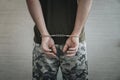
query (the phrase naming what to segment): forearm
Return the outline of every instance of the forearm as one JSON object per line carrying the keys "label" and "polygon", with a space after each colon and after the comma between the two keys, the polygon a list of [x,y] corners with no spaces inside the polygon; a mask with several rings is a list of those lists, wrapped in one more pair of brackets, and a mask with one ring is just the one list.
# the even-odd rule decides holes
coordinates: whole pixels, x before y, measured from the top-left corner
{"label": "forearm", "polygon": [[81,32],[83,27],[84,27],[86,21],[91,8],[92,2],[92,0],[78,0],[78,5],[76,17],[74,28],[74,29],[71,35],[80,35]]}
{"label": "forearm", "polygon": [[33,20],[38,28],[42,36],[43,35],[49,35],[49,33],[48,33],[44,19],[41,6],[39,0],[26,0],[26,1],[28,8]]}

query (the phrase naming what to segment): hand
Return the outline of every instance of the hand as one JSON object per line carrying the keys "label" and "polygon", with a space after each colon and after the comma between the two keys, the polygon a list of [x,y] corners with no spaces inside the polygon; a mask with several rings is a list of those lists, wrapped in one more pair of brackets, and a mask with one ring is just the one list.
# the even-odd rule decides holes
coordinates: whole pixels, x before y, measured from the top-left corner
{"label": "hand", "polygon": [[54,45],[54,40],[50,37],[42,37],[42,41],[41,45],[44,53],[50,58],[54,58],[58,56],[55,55],[57,51],[56,50],[55,43]]}
{"label": "hand", "polygon": [[76,53],[78,49],[79,45],[79,37],[69,37],[66,41],[65,46],[64,44],[63,52],[67,53],[66,54],[66,56],[75,56]]}

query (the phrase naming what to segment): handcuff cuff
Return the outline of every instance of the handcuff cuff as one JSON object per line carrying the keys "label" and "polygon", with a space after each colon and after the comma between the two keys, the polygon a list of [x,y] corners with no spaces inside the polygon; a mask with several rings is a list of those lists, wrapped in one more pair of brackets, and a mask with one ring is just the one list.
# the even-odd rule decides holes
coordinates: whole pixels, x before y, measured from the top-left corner
{"label": "handcuff cuff", "polygon": [[69,35],[59,34],[56,34],[52,35],[39,35],[42,37],[81,37],[79,36],[73,35]]}

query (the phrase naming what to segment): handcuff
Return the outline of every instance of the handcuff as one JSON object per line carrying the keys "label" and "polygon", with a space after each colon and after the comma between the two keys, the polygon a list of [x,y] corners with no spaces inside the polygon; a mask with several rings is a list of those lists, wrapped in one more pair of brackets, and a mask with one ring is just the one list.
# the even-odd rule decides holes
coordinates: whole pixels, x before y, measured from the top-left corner
{"label": "handcuff", "polygon": [[42,37],[79,37],[81,36],[74,35],[70,35],[58,34],[55,34],[51,35],[39,35]]}

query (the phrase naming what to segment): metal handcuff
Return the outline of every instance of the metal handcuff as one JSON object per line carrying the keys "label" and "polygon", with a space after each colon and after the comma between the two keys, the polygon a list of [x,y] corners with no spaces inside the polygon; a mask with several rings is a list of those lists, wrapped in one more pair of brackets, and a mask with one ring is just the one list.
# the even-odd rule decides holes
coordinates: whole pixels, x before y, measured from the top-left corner
{"label": "metal handcuff", "polygon": [[59,34],[56,34],[52,35],[41,35],[41,37],[81,37],[79,36],[73,35],[69,35]]}

